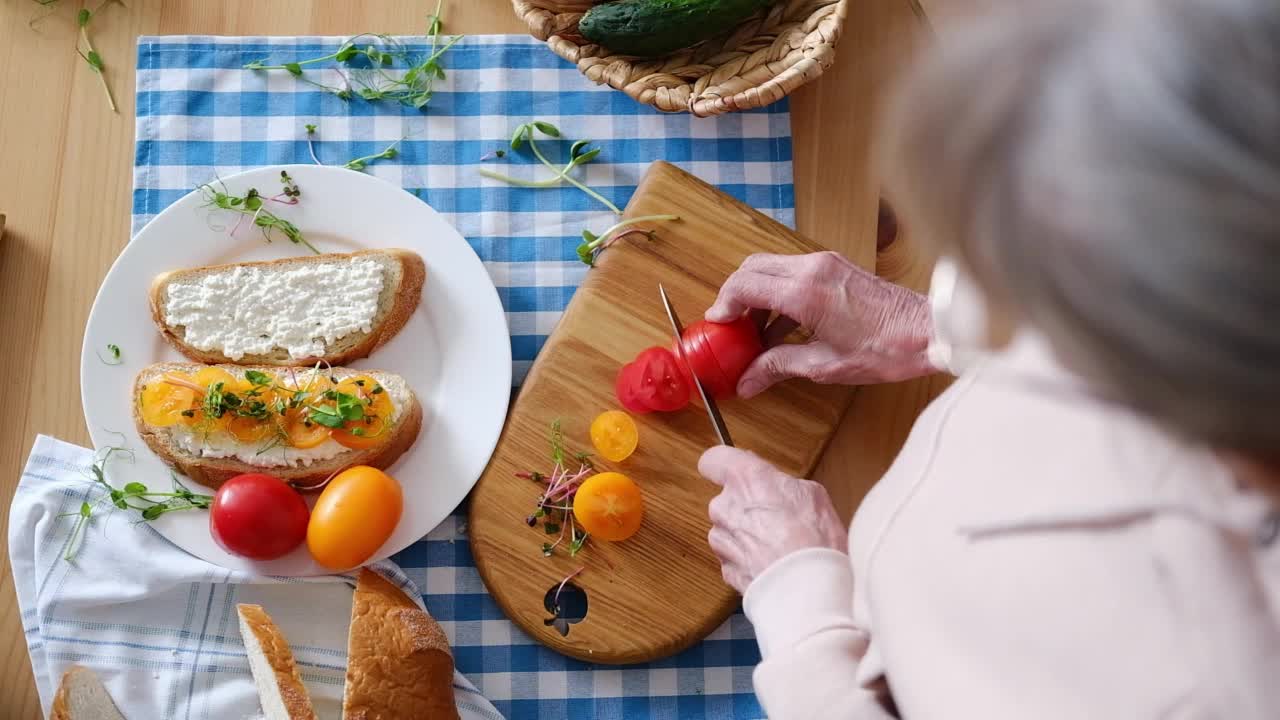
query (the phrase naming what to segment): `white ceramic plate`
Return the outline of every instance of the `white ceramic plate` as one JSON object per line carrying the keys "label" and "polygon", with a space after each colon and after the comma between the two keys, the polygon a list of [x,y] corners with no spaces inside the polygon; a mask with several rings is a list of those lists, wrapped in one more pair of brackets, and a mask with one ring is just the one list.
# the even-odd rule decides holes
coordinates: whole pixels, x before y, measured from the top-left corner
{"label": "white ceramic plate", "polygon": [[[274,205],[273,212],[295,223],[321,252],[350,252],[358,249],[400,247],[420,253],[427,267],[422,303],[401,332],[389,343],[351,367],[389,370],[405,377],[424,407],[423,429],[415,444],[388,471],[404,488],[404,514],[395,532],[370,561],[390,556],[424,536],[452,512],[476,482],[496,445],[510,399],[511,351],[505,315],[494,286],[481,261],[457,231],[431,208],[404,190],[368,175],[338,168],[300,165],[254,170],[223,179],[230,192],[241,195],[253,186],[266,195],[279,193],[281,168],[288,171],[303,192],[297,206]],[[90,435],[97,448],[123,445],[136,451],[135,463],[112,459],[107,478],[119,488],[136,479],[154,490],[170,488],[169,470],[138,436],[132,417],[131,387],[136,374],[149,363],[184,360],[159,335],[148,309],[147,291],[153,278],[164,271],[214,264],[295,256],[309,251],[278,236],[266,244],[260,231],[246,222],[230,237],[236,217],[224,211],[207,209],[200,192],[192,192],[159,214],[123,250],[104,280],[90,314],[84,338],[81,369],[82,402]],[[225,553],[210,537],[207,511],[166,512],[150,524],[163,536],[196,556],[225,567],[263,574],[296,576],[326,573],[301,546],[288,556],[269,562],[254,562]],[[108,343],[121,347],[123,364],[104,365]]]}

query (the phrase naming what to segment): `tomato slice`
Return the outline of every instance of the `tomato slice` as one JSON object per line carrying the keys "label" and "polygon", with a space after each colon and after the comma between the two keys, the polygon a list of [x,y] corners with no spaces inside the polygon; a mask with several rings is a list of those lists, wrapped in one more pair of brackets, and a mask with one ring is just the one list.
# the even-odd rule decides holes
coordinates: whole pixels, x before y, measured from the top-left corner
{"label": "tomato slice", "polygon": [[639,397],[638,391],[641,385],[640,378],[643,368],[638,362],[632,362],[622,367],[615,382],[615,394],[620,404],[629,411],[638,414],[646,414],[654,410]]}
{"label": "tomato slice", "polygon": [[305,408],[293,408],[286,411],[283,423],[283,427],[289,447],[300,449],[313,448],[323,443],[329,436],[329,428],[307,419]]}
{"label": "tomato slice", "polygon": [[638,430],[632,418],[622,411],[612,410],[603,413],[596,417],[590,427],[590,435],[593,445],[599,453],[609,461],[620,462],[628,458],[635,450],[638,444]]}
{"label": "tomato slice", "polygon": [[362,420],[346,422],[343,428],[332,429],[330,436],[337,442],[345,447],[353,449],[366,449],[374,447],[385,440],[383,436],[389,430],[388,418],[380,415],[367,415]]}
{"label": "tomato slice", "polygon": [[669,349],[661,347],[654,347],[646,350],[637,357],[636,362],[641,368],[639,379],[640,384],[635,393],[643,403],[654,410],[664,412],[676,411],[686,406],[690,398],[690,386],[681,372],[675,356]]}

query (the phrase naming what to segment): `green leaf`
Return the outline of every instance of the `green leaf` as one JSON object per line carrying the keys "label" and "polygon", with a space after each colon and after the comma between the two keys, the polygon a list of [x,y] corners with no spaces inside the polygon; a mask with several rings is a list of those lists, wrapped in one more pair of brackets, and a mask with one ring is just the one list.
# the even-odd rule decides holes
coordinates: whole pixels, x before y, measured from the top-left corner
{"label": "green leaf", "polygon": [[101,73],[104,68],[103,62],[97,52],[93,50],[90,50],[85,57],[86,60],[93,69]]}
{"label": "green leaf", "polygon": [[432,91],[425,91],[414,96],[412,104],[414,108],[420,110],[428,104],[432,97]]}
{"label": "green leaf", "polygon": [[262,207],[263,201],[261,197],[256,195],[251,195],[244,198],[244,206],[247,210],[256,211]]}
{"label": "green leaf", "polygon": [[124,492],[128,494],[135,495],[142,494],[147,492],[147,487],[141,483],[135,482],[130,482],[124,486]]}
{"label": "green leaf", "polygon": [[382,53],[380,57],[380,61],[381,65],[385,67],[391,65],[393,61],[392,55],[386,53]]}
{"label": "green leaf", "polygon": [[375,100],[380,98],[384,94],[380,90],[373,88],[362,88],[359,93],[364,100]]}
{"label": "green leaf", "polygon": [[318,127],[314,124],[307,124],[304,126],[308,135],[316,134],[315,133]]}
{"label": "green leaf", "polygon": [[146,508],[142,511],[142,517],[144,520],[151,521],[158,517],[166,511],[165,505],[153,505]]}
{"label": "green leaf", "polygon": [[382,158],[387,159],[392,159],[396,158],[398,154],[398,150],[394,147],[388,147],[381,155]]}
{"label": "green leaf", "polygon": [[442,32],[442,22],[438,15],[432,15],[429,24],[427,32],[427,36],[438,35]]}
{"label": "green leaf", "polygon": [[540,132],[551,137],[558,138],[560,137],[560,132],[556,126],[542,121],[534,121],[533,124]]}
{"label": "green leaf", "polygon": [[601,148],[594,148],[574,158],[576,164],[581,165],[588,163],[598,157],[601,152]]}
{"label": "green leaf", "polygon": [[554,551],[553,546],[549,543],[544,543],[542,547],[542,552],[545,557],[551,557]]}
{"label": "green leaf", "polygon": [[594,254],[593,250],[589,244],[583,243],[576,248],[576,249],[579,260],[583,263],[589,266],[594,266]]}
{"label": "green leaf", "polygon": [[334,409],[324,406],[313,406],[308,416],[310,420],[326,427],[333,428],[341,428],[345,419]]}
{"label": "green leaf", "polygon": [[513,150],[519,149],[523,144],[526,137],[529,131],[529,124],[522,124],[516,128],[511,140],[510,145]]}
{"label": "green leaf", "polygon": [[82,504],[79,511],[79,515],[84,518],[90,518],[92,511],[91,505],[87,502],[82,502]]}
{"label": "green leaf", "polygon": [[110,497],[113,504],[120,509],[127,509],[128,506],[124,499],[124,494],[122,491],[113,489],[110,493]]}
{"label": "green leaf", "polygon": [[582,236],[585,242],[589,244],[594,242],[598,240],[598,236],[588,230],[582,230]]}
{"label": "green leaf", "polygon": [[77,15],[77,25],[82,28],[87,26],[90,21],[92,14],[88,8],[82,8]]}
{"label": "green leaf", "polygon": [[347,393],[336,392],[335,406],[337,413],[345,420],[350,421],[354,421],[362,419],[364,415],[363,407],[358,397]]}
{"label": "green leaf", "polygon": [[358,52],[354,45],[350,44],[345,44],[335,55],[335,60],[339,62],[347,62],[356,56]]}
{"label": "green leaf", "polygon": [[267,386],[272,384],[272,379],[268,374],[254,370],[247,370],[245,373],[245,377],[254,387],[263,386]]}
{"label": "green leaf", "polygon": [[300,64],[296,62],[285,63],[283,67],[291,74],[295,76],[301,76],[303,72]]}
{"label": "green leaf", "polygon": [[584,148],[592,142],[591,140],[578,140],[571,145],[570,153],[572,158],[576,159],[582,152]]}

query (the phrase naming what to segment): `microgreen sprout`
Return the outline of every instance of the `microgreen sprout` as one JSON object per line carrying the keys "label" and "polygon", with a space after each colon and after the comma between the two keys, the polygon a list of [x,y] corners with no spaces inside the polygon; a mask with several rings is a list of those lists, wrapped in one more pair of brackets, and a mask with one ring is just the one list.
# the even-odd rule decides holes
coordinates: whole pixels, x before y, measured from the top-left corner
{"label": "microgreen sprout", "polygon": [[[265,71],[281,70],[345,101],[357,96],[369,102],[392,100],[420,110],[427,106],[434,94],[434,81],[447,77],[440,63],[441,56],[463,38],[455,35],[440,45],[443,24],[440,16],[441,4],[437,3],[434,13],[428,17],[427,37],[430,42],[430,51],[425,57],[409,52],[403,43],[387,35],[367,33],[354,36],[344,41],[336,51],[326,55],[279,64],[269,64],[263,59],[243,65],[245,69]],[[308,77],[309,66],[328,62],[339,63],[333,69],[342,79],[342,86],[331,86]],[[405,68],[404,73],[396,74],[398,65]]]}
{"label": "microgreen sprout", "polygon": [[[591,140],[578,140],[571,144],[569,161],[562,167],[557,167],[543,154],[536,141],[536,135],[541,134],[554,139],[562,138],[560,130],[552,124],[536,120],[517,126],[510,141],[510,149],[518,151],[526,145],[538,161],[554,173],[553,177],[542,180],[524,180],[485,169],[477,171],[482,176],[520,187],[539,188],[552,187],[567,182],[607,207],[616,215],[621,215],[622,211],[616,205],[569,174],[575,168],[589,163],[599,156],[601,148],[588,149]],[[496,151],[494,157],[502,157],[504,153]]]}
{"label": "microgreen sprout", "polygon": [[585,565],[572,572],[562,579],[552,600],[553,614],[559,616],[561,611],[559,603],[560,596],[565,586],[575,577],[585,570]]}
{"label": "microgreen sprout", "polygon": [[97,7],[92,10],[85,8],[80,9],[77,15],[77,23],[79,30],[79,42],[84,45],[84,49],[77,48],[77,53],[90,67],[93,72],[98,75],[102,87],[106,96],[110,108],[113,113],[119,113],[109,85],[105,77],[105,67],[101,57],[92,44],[88,31],[91,20],[108,5],[118,0],[104,0]]}
{"label": "microgreen sprout", "polygon": [[194,493],[179,481],[177,476],[171,473],[172,488],[170,492],[152,491],[145,485],[136,481],[127,483],[123,488],[116,488],[106,478],[106,469],[109,461],[117,454],[133,461],[134,452],[126,447],[106,447],[104,452],[96,453],[94,462],[90,465],[90,478],[94,487],[105,492],[93,501],[83,501],[77,511],[62,514],[57,517],[76,516],[76,523],[64,549],[63,560],[72,561],[83,541],[84,529],[92,517],[95,509],[107,502],[116,509],[140,511],[142,521],[151,521],[168,512],[209,508],[214,498],[210,495]]}
{"label": "microgreen sprout", "polygon": [[321,253],[306,240],[297,226],[266,209],[267,202],[289,205],[297,205],[301,192],[297,185],[286,171],[281,171],[282,192],[274,196],[265,197],[252,187],[242,196],[233,195],[219,179],[217,187],[209,183],[199,186],[206,199],[206,206],[237,213],[240,217],[230,234],[234,236],[242,221],[247,218],[262,231],[265,240],[271,243],[272,231],[277,231],[293,243],[305,246],[315,254]]}
{"label": "microgreen sprout", "polygon": [[516,472],[516,477],[546,486],[537,499],[535,511],[524,519],[528,527],[536,527],[541,522],[544,535],[556,535],[554,542],[545,542],[542,546],[542,555],[549,557],[555,553],[555,549],[567,540],[570,557],[576,555],[587,542],[587,534],[577,529],[573,513],[573,499],[581,483],[595,471],[588,453],[573,453],[572,457],[578,461],[578,470],[570,472],[565,467],[567,453],[565,448],[562,424],[558,419],[550,425],[549,441],[553,468],[549,475],[534,471]]}
{"label": "microgreen sprout", "polygon": [[649,222],[678,221],[680,216],[666,214],[664,215],[651,215],[632,218],[622,221],[609,228],[598,236],[585,229],[582,234],[584,240],[577,248],[578,257],[585,265],[594,266],[596,258],[601,252],[619,239],[631,234],[642,234],[652,239],[653,230],[643,231],[634,229],[618,232],[637,224]]}
{"label": "microgreen sprout", "polygon": [[[394,142],[378,153],[353,159],[345,163],[342,167],[356,171],[362,171],[371,163],[379,160],[396,158],[399,153],[397,147],[406,138],[402,138]],[[323,165],[316,152],[315,137],[317,133],[317,126],[313,124],[308,124],[304,126],[306,130],[308,149],[313,162],[318,165]]]}
{"label": "microgreen sprout", "polygon": [[106,347],[110,359],[106,358],[99,352],[95,351],[100,361],[107,365],[119,365],[123,363],[121,350],[119,346],[115,344],[107,344]]}

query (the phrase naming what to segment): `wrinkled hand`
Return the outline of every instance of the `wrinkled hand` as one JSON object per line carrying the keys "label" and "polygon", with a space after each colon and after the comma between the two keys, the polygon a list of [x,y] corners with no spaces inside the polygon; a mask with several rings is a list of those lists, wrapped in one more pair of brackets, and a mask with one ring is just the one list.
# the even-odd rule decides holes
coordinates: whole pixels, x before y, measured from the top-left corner
{"label": "wrinkled hand", "polygon": [[832,548],[847,553],[847,530],[838,516],[825,488],[816,482],[790,477],[753,453],[719,445],[704,453],[699,463],[699,472],[712,482],[723,487],[723,491],[710,502],[709,511],[712,527],[708,536],[710,547],[722,563],[722,574],[728,584],[743,594],[754,579],[775,561],[797,550],[814,547]]}
{"label": "wrinkled hand", "polygon": [[[820,383],[865,384],[903,380],[935,372],[926,355],[931,326],[927,297],[866,272],[835,252],[793,256],[760,254],[749,256],[722,287],[715,303],[706,313],[707,321],[730,322],[748,310],[776,311],[781,317],[764,332],[767,349],[745,372],[738,385],[739,396],[750,397],[783,380],[800,376]],[[798,324],[812,332],[807,344],[777,344]]]}

